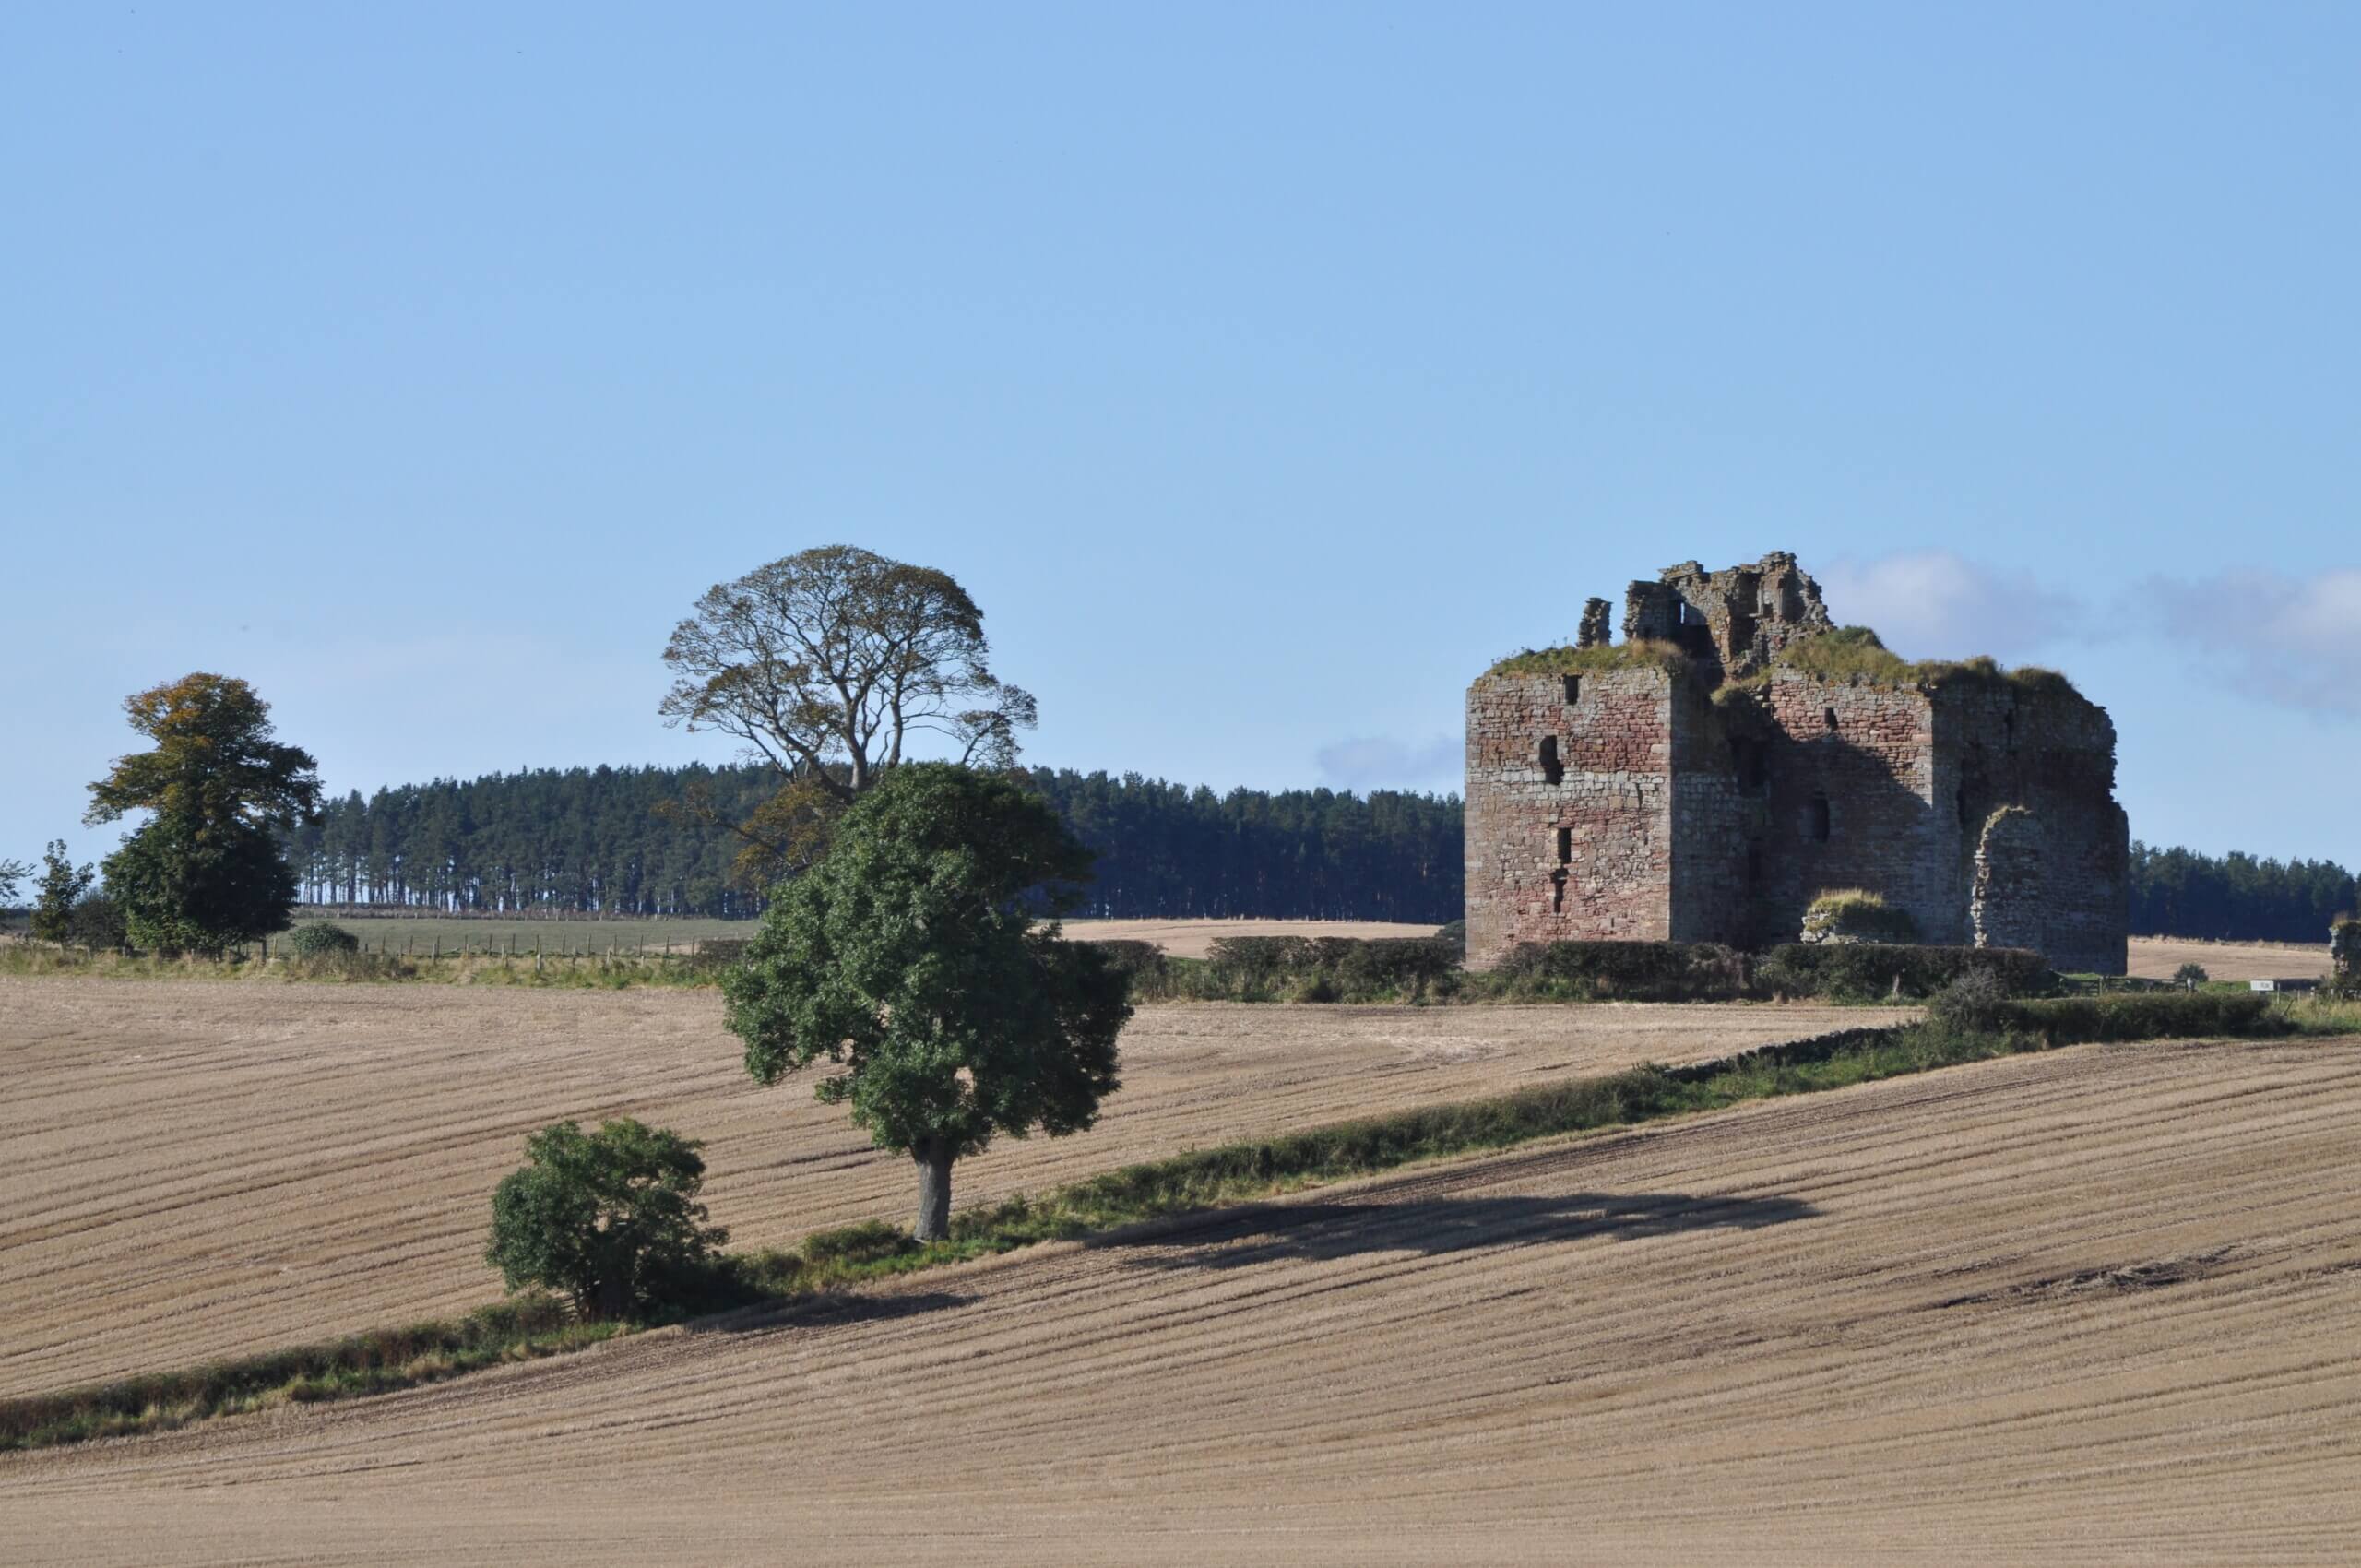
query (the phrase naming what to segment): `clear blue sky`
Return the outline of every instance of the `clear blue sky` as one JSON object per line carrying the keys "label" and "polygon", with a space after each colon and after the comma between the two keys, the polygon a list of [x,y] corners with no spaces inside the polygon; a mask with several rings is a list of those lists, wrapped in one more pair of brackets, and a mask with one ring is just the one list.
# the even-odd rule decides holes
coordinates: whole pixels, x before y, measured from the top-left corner
{"label": "clear blue sky", "polygon": [[1464,686],[1494,656],[1571,636],[1583,599],[1691,556],[1717,566],[1785,547],[1822,576],[1838,618],[1878,624],[1904,651],[2058,663],[2115,714],[2133,831],[2152,840],[2361,860],[2361,11],[2350,6],[1027,6],[652,7],[21,6],[0,52],[0,520],[7,562],[0,853],[29,856],[54,834],[96,855],[117,835],[79,829],[84,784],[129,744],[120,698],[197,668],[251,679],[336,790],[524,766],[728,756],[658,723],[665,634],[706,586],[801,547],[843,540],[953,571],[985,606],[1002,671],[1041,698],[1031,759],[1215,784],[1455,787]]}

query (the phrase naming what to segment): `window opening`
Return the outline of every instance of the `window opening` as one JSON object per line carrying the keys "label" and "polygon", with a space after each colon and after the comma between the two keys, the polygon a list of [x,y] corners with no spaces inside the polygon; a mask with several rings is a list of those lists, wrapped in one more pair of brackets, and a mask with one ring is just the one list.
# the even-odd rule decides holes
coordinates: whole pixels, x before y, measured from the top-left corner
{"label": "window opening", "polygon": [[1572,857],[1572,839],[1571,827],[1560,826],[1557,830],[1557,860],[1560,865],[1570,864]]}
{"label": "window opening", "polygon": [[1564,768],[1560,757],[1558,742],[1556,736],[1546,736],[1541,740],[1539,747],[1539,764],[1547,783],[1553,786],[1561,783]]}
{"label": "window opening", "polygon": [[1833,707],[1824,709],[1824,723],[1826,731],[1831,734],[1837,733],[1839,727],[1838,714]]}
{"label": "window opening", "polygon": [[1810,835],[1815,841],[1826,842],[1831,838],[1832,824],[1830,802],[1824,794],[1817,794],[1811,800],[1809,824]]}
{"label": "window opening", "polygon": [[1564,909],[1566,886],[1568,879],[1566,873],[1561,871],[1552,876],[1553,891],[1553,912],[1562,913]]}
{"label": "window opening", "polygon": [[1575,675],[1568,675],[1563,678],[1564,701],[1567,706],[1573,706],[1578,703],[1580,691],[1580,677]]}
{"label": "window opening", "polygon": [[1762,741],[1733,737],[1728,742],[1733,774],[1742,796],[1760,796],[1766,790],[1768,775],[1768,747]]}

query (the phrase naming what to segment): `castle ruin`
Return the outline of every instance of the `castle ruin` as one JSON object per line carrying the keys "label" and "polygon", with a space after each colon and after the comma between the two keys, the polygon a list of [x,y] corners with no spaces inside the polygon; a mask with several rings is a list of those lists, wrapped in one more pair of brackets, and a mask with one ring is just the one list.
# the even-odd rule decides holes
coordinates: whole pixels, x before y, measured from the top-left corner
{"label": "castle ruin", "polygon": [[2115,732],[2107,714],[2051,671],[2003,670],[1989,660],[1908,664],[1860,628],[1838,628],[1795,556],[1777,552],[1752,564],[1713,573],[1688,562],[1628,588],[1619,644],[1608,638],[1606,601],[1588,601],[1575,645],[1505,659],[1469,687],[1466,733],[1466,925],[1469,967],[1492,968],[1520,944],[1571,940],[1675,940],[1757,947],[1797,940],[1807,909],[1820,893],[1857,887],[1880,896],[1928,944],[2035,948],[2059,969],[2122,974],[2128,949],[2128,819],[2114,799]]}

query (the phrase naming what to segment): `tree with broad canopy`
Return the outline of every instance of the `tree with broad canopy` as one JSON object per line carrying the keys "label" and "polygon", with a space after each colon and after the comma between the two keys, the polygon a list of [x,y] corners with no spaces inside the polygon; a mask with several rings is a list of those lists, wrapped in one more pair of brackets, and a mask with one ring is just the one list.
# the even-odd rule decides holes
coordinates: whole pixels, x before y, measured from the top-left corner
{"label": "tree with broad canopy", "polygon": [[[950,575],[840,545],[804,550],[710,588],[675,627],[663,655],[676,680],[658,708],[668,723],[733,735],[777,772],[784,783],[771,802],[730,827],[747,844],[738,868],[742,882],[761,887],[802,870],[820,856],[835,815],[907,759],[908,746],[930,732],[952,747],[958,761],[998,769],[1014,765],[1017,730],[1036,723],[1036,699],[991,673],[981,610]],[[674,810],[702,823],[724,821],[707,796],[694,790]]]}
{"label": "tree with broad canopy", "polygon": [[298,888],[278,835],[317,815],[321,785],[310,753],[276,742],[266,705],[244,681],[199,672],[127,697],[125,707],[134,729],[155,742],[152,750],[116,759],[106,778],[93,783],[85,823],[93,826],[141,809],[155,814],[104,862],[105,885],[122,907],[130,939],[136,946],[213,955],[286,928]]}
{"label": "tree with broad canopy", "polygon": [[748,1071],[764,1085],[823,1061],[846,1067],[815,1086],[822,1103],[844,1103],[878,1146],[908,1154],[919,1168],[918,1240],[937,1241],[948,1234],[953,1162],[985,1148],[996,1134],[1067,1135],[1093,1125],[1101,1099],[1117,1088],[1117,1037],[1131,1015],[1127,980],[1093,945],[1062,941],[1056,921],[1038,920],[1026,900],[1035,894],[1054,907],[1088,875],[1092,857],[1044,802],[1009,780],[945,763],[904,764],[878,781],[844,815],[826,858],[780,891],[740,967],[724,979],[730,1028],[745,1040]]}

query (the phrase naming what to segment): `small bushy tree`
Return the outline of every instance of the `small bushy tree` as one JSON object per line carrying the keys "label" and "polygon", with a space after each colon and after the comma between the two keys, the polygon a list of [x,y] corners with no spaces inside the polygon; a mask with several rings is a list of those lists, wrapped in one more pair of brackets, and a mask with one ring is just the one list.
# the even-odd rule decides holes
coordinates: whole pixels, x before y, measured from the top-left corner
{"label": "small bushy tree", "polygon": [[528,1138],[526,1165],[501,1181],[493,1194],[492,1238],[486,1255],[512,1289],[536,1286],[560,1292],[586,1317],[603,1320],[642,1316],[665,1305],[727,1240],[727,1230],[704,1224],[707,1211],[698,1199],[705,1170],[696,1141],[625,1118],[608,1121],[587,1134],[573,1120],[552,1124]]}
{"label": "small bushy tree", "polygon": [[1963,971],[1928,1000],[1928,1019],[1941,1028],[1966,1033],[1989,1033],[1999,1029],[2007,1016],[2011,999],[2006,986],[1998,974],[1988,969],[1978,968]]}
{"label": "small bushy tree", "polygon": [[301,957],[319,957],[358,953],[360,939],[351,932],[329,922],[316,921],[295,928],[289,936],[287,945],[292,955]]}
{"label": "small bushy tree", "polygon": [[30,919],[30,932],[37,940],[62,944],[67,940],[72,909],[95,880],[94,867],[87,863],[77,868],[67,856],[64,840],[52,840],[46,848]]}
{"label": "small bushy tree", "polygon": [[31,876],[35,868],[27,862],[0,857],[0,907],[14,906],[19,884]]}
{"label": "small bushy tree", "polygon": [[2189,961],[2178,967],[2172,978],[2175,983],[2189,988],[2207,983],[2211,977],[2202,965]]}
{"label": "small bushy tree", "polygon": [[845,814],[827,857],[780,891],[740,967],[724,977],[730,1027],[745,1040],[748,1071],[765,1085],[823,1061],[847,1066],[815,1086],[823,1103],[845,1103],[878,1146],[908,1154],[919,1167],[918,1240],[947,1235],[954,1160],[983,1150],[995,1134],[1070,1134],[1093,1125],[1101,1099],[1118,1087],[1116,1037],[1131,1015],[1127,977],[1092,944],[1062,941],[1057,925],[1037,920],[1026,897],[1082,883],[1093,858],[1044,802],[1007,779],[945,764],[904,764],[877,780]]}

